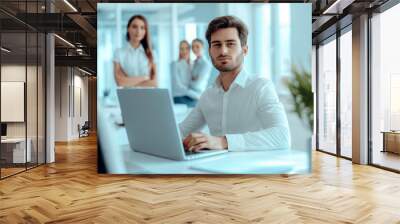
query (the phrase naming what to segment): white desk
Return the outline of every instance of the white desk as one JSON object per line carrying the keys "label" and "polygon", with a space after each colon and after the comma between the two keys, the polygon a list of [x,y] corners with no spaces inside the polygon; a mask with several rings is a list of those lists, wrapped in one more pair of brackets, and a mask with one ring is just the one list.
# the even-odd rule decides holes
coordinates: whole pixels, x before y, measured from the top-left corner
{"label": "white desk", "polygon": [[281,150],[242,152],[228,152],[223,154],[187,161],[177,161],[163,158],[142,153],[136,152],[130,149],[129,145],[122,146],[124,153],[124,162],[126,165],[126,173],[133,174],[283,174],[306,173],[308,170],[308,165],[303,162],[308,161],[307,154],[302,152],[290,150]]}
{"label": "white desk", "polygon": [[[220,173],[239,174],[278,174],[285,173],[289,174],[298,173],[308,173],[311,159],[309,152],[297,150],[283,150],[234,152],[230,152],[205,158],[187,161],[176,161],[137,152],[130,149],[126,133],[125,128],[117,125],[114,120],[119,120],[119,108],[106,108],[99,110],[98,117],[98,133],[105,164],[109,173],[120,174],[216,174]],[[177,116],[178,121],[183,119],[187,115],[179,109]]]}
{"label": "white desk", "polygon": [[[25,152],[25,138],[7,138],[5,139],[1,139],[1,143],[3,146],[1,147],[13,147],[12,150],[12,154],[13,160],[12,158],[12,163],[25,163],[26,158],[28,163],[29,162],[31,161],[31,139],[27,138],[28,143]],[[1,150],[4,151],[6,150]]]}

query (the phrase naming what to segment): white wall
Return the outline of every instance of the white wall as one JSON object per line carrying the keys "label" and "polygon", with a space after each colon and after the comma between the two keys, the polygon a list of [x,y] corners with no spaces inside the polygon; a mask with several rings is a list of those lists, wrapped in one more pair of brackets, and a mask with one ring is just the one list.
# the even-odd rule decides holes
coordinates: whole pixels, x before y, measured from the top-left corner
{"label": "white wall", "polygon": [[[35,132],[36,136],[36,123],[37,118],[36,111],[37,104],[36,93],[36,81],[30,76],[32,75],[36,76],[36,67],[32,66],[18,65],[1,65],[1,81],[11,81],[26,82],[25,78],[27,70],[28,78],[28,83],[30,88],[27,88],[27,103],[29,108],[27,110],[28,132],[28,138],[30,133]],[[7,135],[10,137],[25,137],[25,122],[7,122]],[[10,108],[1,108],[1,110],[6,110]]]}
{"label": "white wall", "polygon": [[[1,68],[1,80],[4,81],[18,81],[25,82],[25,73],[26,73],[25,69],[26,69],[25,65],[2,65]],[[8,123],[7,124],[7,137],[25,137],[25,122],[10,122]],[[7,108],[1,108],[1,110],[7,110]]]}
{"label": "white wall", "polygon": [[[72,113],[72,126],[71,134],[72,138],[78,138],[79,136],[78,130],[77,128],[78,124],[83,125],[85,121],[88,121],[88,79],[87,77],[83,77],[80,75],[81,73],[76,74],[77,69],[76,71],[75,69],[74,81],[75,93],[74,91],[75,96],[73,96],[74,102],[74,106],[73,110],[75,110],[75,113]],[[80,114],[79,108],[81,106],[81,112]],[[80,93],[77,92],[80,90]],[[80,99],[79,98],[79,93],[80,95]],[[80,103],[79,100],[81,101]]]}
{"label": "white wall", "polygon": [[68,137],[67,132],[68,134],[67,127],[67,121],[66,116],[70,116],[68,114],[68,85],[69,83],[67,75],[68,71],[67,67],[56,67],[55,70],[55,114],[54,112],[55,118],[55,141],[67,141]]}
{"label": "white wall", "polygon": [[[56,67],[56,80],[55,87],[56,85],[55,98],[55,124],[56,128],[55,137],[55,141],[67,141],[79,138],[78,128],[78,124],[83,125],[88,119],[88,78],[83,76],[83,73],[74,68],[68,67]],[[80,105],[82,111],[80,112]]]}

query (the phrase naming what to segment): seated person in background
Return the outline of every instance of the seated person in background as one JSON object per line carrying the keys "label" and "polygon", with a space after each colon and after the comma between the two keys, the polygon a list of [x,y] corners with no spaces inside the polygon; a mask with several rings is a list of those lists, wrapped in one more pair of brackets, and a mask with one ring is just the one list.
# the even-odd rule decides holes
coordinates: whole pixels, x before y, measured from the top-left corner
{"label": "seated person in background", "polygon": [[[206,33],[206,37],[209,47],[209,54],[215,68],[220,72],[214,85],[206,90],[200,98],[196,106],[180,125],[181,136],[185,137],[183,143],[187,151],[196,151],[207,148],[235,151],[250,150],[265,150],[290,148],[290,136],[287,118],[284,109],[277,96],[272,82],[263,77],[258,77],[248,74],[243,68],[244,57],[248,51],[247,40],[248,30],[244,23],[234,16],[224,16],[213,19],[208,26]],[[207,124],[211,135],[198,132]]]}
{"label": "seated person in background", "polygon": [[119,86],[150,86],[155,87],[157,86],[156,77],[156,66],[154,62],[154,57],[151,45],[150,36],[147,20],[142,15],[133,15],[128,22],[126,38],[129,44],[124,48],[117,49],[114,55],[114,76],[118,87]]}
{"label": "seated person in background", "polygon": [[179,60],[172,63],[172,74],[171,79],[173,99],[175,104],[185,104],[190,107],[194,107],[197,101],[189,96],[189,87],[191,80],[191,66],[192,66],[190,58],[190,45],[188,41],[184,40],[179,43]]}
{"label": "seated person in background", "polygon": [[203,50],[204,44],[202,40],[197,38],[192,41],[192,50],[196,58],[194,61],[191,73],[192,79],[192,81],[188,87],[196,93],[191,96],[197,100],[199,99],[201,95],[207,87],[209,78],[211,73],[211,64],[207,61],[203,55]]}

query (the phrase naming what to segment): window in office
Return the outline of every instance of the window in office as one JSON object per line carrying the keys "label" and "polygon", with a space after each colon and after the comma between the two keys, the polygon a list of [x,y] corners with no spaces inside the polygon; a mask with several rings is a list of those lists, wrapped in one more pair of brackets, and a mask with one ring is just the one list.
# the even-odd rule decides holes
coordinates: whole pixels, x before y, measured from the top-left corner
{"label": "window in office", "polygon": [[344,31],[340,38],[340,116],[341,128],[340,139],[341,145],[340,147],[341,151],[341,155],[350,158],[352,157],[352,37],[351,26],[349,31]]}
{"label": "window in office", "polygon": [[400,34],[397,30],[393,28],[398,26],[398,21],[400,21],[400,3],[384,12],[373,16],[371,20],[372,24],[371,30],[372,32],[372,69],[371,86],[372,90],[371,107],[371,119],[372,123],[371,127],[372,139],[372,163],[393,169],[400,170],[400,102],[398,97],[400,94],[400,66],[398,54],[400,51]]}
{"label": "window in office", "polygon": [[321,44],[318,49],[318,105],[318,143],[318,149],[332,153],[336,153],[336,90],[336,40],[334,35],[325,42]]}

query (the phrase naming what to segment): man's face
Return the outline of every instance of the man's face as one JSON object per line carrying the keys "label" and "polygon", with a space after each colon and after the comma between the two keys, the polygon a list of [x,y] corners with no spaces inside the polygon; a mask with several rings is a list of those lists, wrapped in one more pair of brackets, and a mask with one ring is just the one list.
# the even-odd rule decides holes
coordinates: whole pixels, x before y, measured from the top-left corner
{"label": "man's face", "polygon": [[226,29],[221,29],[211,34],[211,37],[209,53],[212,60],[213,65],[221,72],[227,72],[232,71],[236,69],[242,65],[244,57],[247,53],[247,46],[242,46],[239,37],[238,32],[236,28],[224,28]]}

